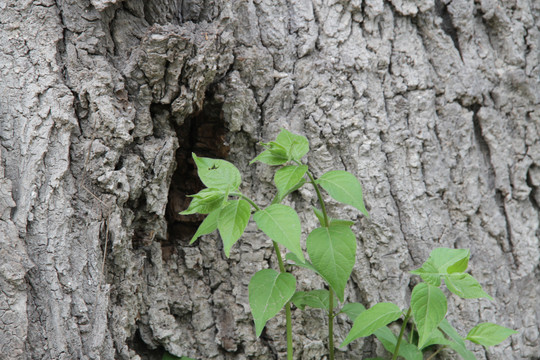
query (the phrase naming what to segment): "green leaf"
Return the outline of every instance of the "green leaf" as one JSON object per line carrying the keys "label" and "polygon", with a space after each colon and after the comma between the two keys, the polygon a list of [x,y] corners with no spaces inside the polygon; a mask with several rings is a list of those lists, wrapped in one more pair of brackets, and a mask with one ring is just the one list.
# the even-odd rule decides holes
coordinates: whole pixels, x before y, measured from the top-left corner
{"label": "green leaf", "polygon": [[454,350],[465,360],[477,360],[474,354],[466,348],[464,340],[449,322],[444,318],[439,325],[440,329],[453,340],[448,346]]}
{"label": "green leaf", "polygon": [[320,210],[314,207],[312,207],[314,213],[319,221],[321,225],[321,227],[326,227],[326,225],[323,212]]}
{"label": "green leaf", "polygon": [[[328,310],[329,306],[329,290],[313,290],[307,292],[301,291],[297,291],[294,295],[291,300],[299,309],[304,310],[306,306]],[[334,299],[334,304],[337,305],[337,298]]]}
{"label": "green leaf", "polygon": [[234,200],[232,201],[227,201],[226,205],[221,210],[217,222],[220,235],[223,241],[225,254],[229,257],[231,248],[242,235],[249,221],[251,210],[249,203],[244,200]]}
{"label": "green leaf", "polygon": [[416,270],[410,272],[410,273],[418,275],[426,282],[437,287],[441,285],[441,278],[442,274],[438,270],[433,264],[429,262],[425,262],[422,267]]}
{"label": "green leaf", "polygon": [[346,314],[353,322],[363,311],[367,310],[363,304],[359,303],[346,303],[342,308],[340,312]]}
{"label": "green leaf", "polygon": [[297,190],[301,187],[306,183],[306,180],[305,179],[301,179],[295,186],[290,189],[285,193],[281,194],[279,192],[274,198],[272,202],[272,204],[280,203],[284,198],[293,192]]}
{"label": "green leaf", "polygon": [[308,165],[289,165],[277,170],[274,176],[274,181],[278,190],[278,196],[280,201],[293,189],[298,189],[297,185],[302,181],[304,176],[308,169]]}
{"label": "green leaf", "polygon": [[512,335],[518,333],[517,331],[492,323],[486,322],[478,325],[471,329],[466,338],[468,340],[481,345],[487,348],[488,347],[496,345],[502,342]]}
{"label": "green leaf", "polygon": [[286,273],[279,273],[272,269],[264,269],[256,273],[251,279],[248,287],[249,297],[249,302],[254,320],[256,331],[256,336],[259,337],[267,321],[277,315],[286,303],[291,299],[295,292],[296,288],[296,280],[292,274]]}
{"label": "green leaf", "polygon": [[217,221],[219,216],[220,208],[209,213],[200,225],[191,240],[189,244],[193,244],[200,236],[212,233],[218,228]]}
{"label": "green leaf", "polygon": [[344,290],[353,268],[355,262],[356,248],[356,237],[348,226],[333,226],[314,229],[309,235],[307,239],[307,251],[313,265],[321,275],[333,289],[342,303],[344,299]]}
{"label": "green leaf", "polygon": [[[378,340],[382,343],[384,348],[389,352],[393,354],[397,343],[397,338],[387,326],[385,326],[375,331],[374,334]],[[409,344],[405,338],[403,338],[399,350],[398,355],[408,360],[423,360],[423,356],[422,353],[415,345]]]}
{"label": "green leaf", "polygon": [[354,222],[349,220],[344,220],[340,219],[330,218],[330,226],[345,226],[350,227],[354,225]]}
{"label": "green leaf", "polygon": [[410,272],[414,274],[420,275],[423,280],[433,285],[440,286],[440,277],[443,276],[454,273],[460,273],[466,270],[470,256],[470,250],[464,249],[436,248],[431,253],[427,261],[418,269]]}
{"label": "green leaf", "polygon": [[286,154],[283,155],[279,152],[274,151],[273,153],[269,148],[261,153],[255,158],[250,162],[250,165],[258,161],[265,164],[272,166],[281,165],[285,163],[289,160],[286,155]]}
{"label": "green leaf", "polygon": [[[401,356],[407,360],[423,360],[423,353],[414,345],[406,343],[404,344],[402,339],[402,344],[400,347],[399,352],[399,356]],[[392,354],[394,350],[392,350],[391,352]],[[395,350],[395,345],[394,348]]]}
{"label": "green leaf", "polygon": [[[397,338],[393,332],[386,326],[384,326],[374,332],[374,334],[381,343],[382,343],[386,350],[392,353],[394,352],[395,347],[397,343]],[[405,339],[402,339],[402,342],[400,346],[400,351],[402,346],[406,343]],[[401,350],[400,353],[401,355]]]}
{"label": "green leaf", "polygon": [[[384,326],[374,332],[374,334],[388,352],[393,353],[397,342],[397,338],[391,330],[386,326]],[[415,346],[409,343],[403,338],[399,351],[399,355],[407,360],[423,360],[422,352]],[[362,304],[358,303],[349,303],[344,305],[340,312],[346,314],[353,322],[362,312],[366,310]]]}
{"label": "green leaf", "polygon": [[347,345],[352,341],[358,338],[368,336],[372,334],[377,330],[398,319],[402,313],[401,309],[394,304],[382,302],[375,305],[369,309],[361,313],[355,320],[353,326],[345,339],[339,347],[343,347]]}
{"label": "green leaf", "polygon": [[431,333],[445,317],[447,310],[447,301],[445,295],[439,288],[427,283],[419,283],[413,290],[411,296],[411,308],[419,335],[419,340],[418,347],[422,348],[429,338]]}
{"label": "green leaf", "polygon": [[274,241],[281,244],[296,255],[299,259],[304,259],[300,243],[301,231],[301,226],[299,218],[295,210],[288,206],[279,204],[275,204],[267,207],[266,209],[255,212],[253,217],[259,228]]}
{"label": "green leaf", "polygon": [[241,182],[241,176],[239,170],[234,165],[227,161],[219,159],[214,159],[201,157],[197,157],[194,153],[192,155],[197,167],[199,177],[205,186],[209,188],[215,188],[225,190],[237,190]]}
{"label": "green leaf", "polygon": [[433,330],[428,339],[421,349],[424,349],[432,345],[444,345],[449,346],[451,342],[451,341],[446,338],[439,329],[437,329],[437,328]]}
{"label": "green leaf", "polygon": [[287,253],[285,257],[288,260],[293,262],[296,266],[308,269],[313,271],[318,274],[318,272],[313,265],[309,261],[300,259],[293,253]]}
{"label": "green leaf", "polygon": [[468,274],[464,273],[453,273],[444,277],[445,283],[448,289],[453,293],[463,298],[469,299],[472,298],[485,298],[489,299],[493,301],[493,298],[484,291],[481,286],[475,278]]}
{"label": "green leaf", "polygon": [[461,272],[465,271],[468,265],[468,261],[470,257],[470,251],[466,249],[436,248],[431,252],[427,262],[430,262],[440,273],[447,274],[455,272]]}
{"label": "green leaf", "polygon": [[278,158],[287,159],[287,161],[291,160],[291,157],[290,157],[288,148],[276,142],[273,141],[264,145],[268,146],[268,148],[271,154]]}
{"label": "green leaf", "polygon": [[306,137],[300,135],[294,134],[283,128],[276,138],[276,143],[280,144],[287,150],[287,154],[290,159],[299,161],[309,150],[309,143]]}
{"label": "green leaf", "polygon": [[364,204],[361,184],[355,176],[346,171],[338,170],[334,171],[330,171],[322,175],[316,182],[321,186],[329,193],[331,197],[338,201],[355,207],[369,218],[369,215]]}
{"label": "green leaf", "polygon": [[466,257],[464,257],[460,260],[456,262],[452,265],[448,266],[447,271],[450,274],[457,273],[461,273],[465,271],[468,267],[469,260],[470,256],[470,251],[467,249],[457,249],[460,250],[465,250],[468,252]]}
{"label": "green leaf", "polygon": [[182,215],[187,215],[196,213],[207,214],[217,209],[221,208],[227,197],[228,193],[222,190],[213,188],[206,188],[196,194],[189,196],[193,198],[188,208],[180,213]]}

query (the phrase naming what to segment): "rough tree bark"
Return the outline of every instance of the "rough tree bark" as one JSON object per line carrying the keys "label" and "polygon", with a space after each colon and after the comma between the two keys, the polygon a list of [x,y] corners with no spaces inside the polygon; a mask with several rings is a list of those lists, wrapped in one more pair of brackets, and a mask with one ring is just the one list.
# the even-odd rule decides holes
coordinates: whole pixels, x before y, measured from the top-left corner
{"label": "rough tree bark", "polygon": [[[244,190],[263,204],[270,200],[271,171],[263,165],[247,166],[258,150],[257,141],[273,139],[281,126],[306,135],[312,144],[309,162],[317,174],[336,167],[356,173],[363,185],[371,219],[359,219],[357,263],[347,290],[347,299],[368,305],[389,300],[405,307],[415,280],[408,274],[437,246],[471,248],[473,273],[496,301],[450,299],[451,319],[463,334],[479,321],[491,321],[520,330],[520,334],[488,351],[472,347],[479,359],[538,359],[540,311],[539,233],[540,171],[539,41],[540,9],[539,1],[453,0],[237,0],[0,0],[0,358],[10,359],[158,359],[165,352],[202,359],[283,359],[285,347],[283,316],[269,322],[262,338],[256,340],[247,301],[247,282],[255,271],[275,264],[269,242],[252,225],[227,260],[215,235],[206,236],[192,247],[186,243],[200,218],[175,215],[187,206],[186,195],[200,189],[188,154],[228,158],[244,172]],[[320,311],[294,312],[296,359],[325,358],[325,321]],[[337,352],[338,359],[355,359],[382,354],[382,347],[369,338]],[[307,212],[316,199],[310,189],[294,194],[290,203]],[[320,288],[320,281],[298,271],[301,289]],[[335,337],[343,339],[351,324],[339,317]],[[332,213],[356,219],[357,212],[331,205]],[[307,229],[316,226],[312,215],[301,217]],[[439,358],[456,358],[449,351]]]}

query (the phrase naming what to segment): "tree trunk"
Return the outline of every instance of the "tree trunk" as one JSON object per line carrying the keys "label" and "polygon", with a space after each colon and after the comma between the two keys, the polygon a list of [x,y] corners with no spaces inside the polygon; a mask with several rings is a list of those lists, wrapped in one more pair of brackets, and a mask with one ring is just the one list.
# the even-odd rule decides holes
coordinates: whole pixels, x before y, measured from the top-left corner
{"label": "tree trunk", "polygon": [[[540,311],[539,233],[540,197],[540,122],[539,77],[540,5],[537,1],[407,0],[324,1],[320,0],[153,0],[0,0],[0,215],[0,358],[14,359],[160,359],[164,352],[201,359],[281,359],[285,357],[284,315],[271,320],[257,340],[248,306],[247,287],[250,276],[261,268],[276,267],[271,244],[253,223],[226,259],[218,235],[207,235],[190,247],[188,242],[202,218],[177,215],[190,202],[186,196],[201,189],[189,154],[226,158],[242,169],[244,190],[263,205],[271,200],[272,169],[264,165],[247,165],[260,149],[256,143],[274,138],[282,127],[309,137],[311,148],[308,162],[318,176],[329,169],[346,169],[360,178],[371,217],[366,219],[333,203],[329,210],[333,215],[360,220],[354,228],[358,238],[357,263],[346,291],[348,301],[360,301],[368,307],[379,301],[391,301],[405,308],[417,279],[407,272],[419,266],[434,247],[471,248],[471,271],[496,301],[449,299],[449,319],[463,335],[478,322],[490,321],[519,330],[519,334],[489,350],[470,345],[479,359],[538,359]],[[293,310],[295,359],[326,358],[326,325],[322,312]],[[385,354],[381,344],[369,337],[337,351],[337,359],[357,359]],[[310,210],[316,199],[310,188],[292,195],[291,204],[299,210],[306,230],[316,226]],[[322,281],[306,272],[296,271],[300,290],[322,288]],[[336,323],[336,340],[342,340],[351,326],[341,315]],[[457,358],[449,350],[439,358]]]}

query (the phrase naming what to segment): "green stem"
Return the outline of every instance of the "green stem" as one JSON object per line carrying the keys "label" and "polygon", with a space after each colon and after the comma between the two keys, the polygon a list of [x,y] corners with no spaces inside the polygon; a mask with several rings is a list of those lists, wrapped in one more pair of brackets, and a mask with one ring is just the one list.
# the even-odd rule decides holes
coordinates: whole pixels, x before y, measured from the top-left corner
{"label": "green stem", "polygon": [[[285,304],[286,320],[286,327],[287,349],[287,360],[293,360],[293,354],[292,331],[292,321],[290,301]],[[285,273],[286,271],[278,244],[274,241],[272,241],[276,255],[278,260],[279,268],[281,273]]]}
{"label": "green stem", "polygon": [[255,208],[255,210],[259,211],[261,210],[259,206],[252,200],[248,197],[241,193],[235,192],[231,192],[233,193],[229,193],[229,195],[239,197],[245,200],[249,203]]}
{"label": "green stem", "polygon": [[[287,360],[293,360],[293,354],[292,331],[292,321],[290,301],[285,304],[286,318],[287,356]],[[274,241],[272,241],[278,262],[279,268],[281,273],[286,273],[286,271],[281,253],[278,244]],[[241,193],[234,192],[229,194],[232,196],[237,196],[245,200],[253,206],[257,211],[261,210],[259,206],[252,200],[248,197]]]}
{"label": "green stem", "polygon": [[323,212],[324,220],[325,224],[324,225],[325,227],[329,227],[329,220],[326,209],[324,201],[318,185],[316,184],[315,179],[312,174],[308,171],[307,170],[307,174],[310,179],[310,181],[314,187],[320,204],[321,206],[321,211]]}
{"label": "green stem", "polygon": [[332,360],[334,359],[334,347],[333,328],[333,324],[334,316],[333,307],[334,293],[331,287],[329,285],[329,323],[328,327],[329,345],[329,359]]}
{"label": "green stem", "polygon": [[427,360],[431,360],[434,359],[434,358],[440,351],[446,347],[446,345],[439,347],[432,355],[427,358]]}
{"label": "green stem", "polygon": [[[333,289],[329,285],[329,296],[328,319],[328,326],[329,348],[329,360],[334,360],[334,343],[333,328],[334,314],[333,310],[334,306],[333,302],[334,298],[334,294]],[[314,177],[308,170],[307,174],[311,182],[315,189],[321,208],[323,214],[324,222],[324,227],[329,227],[330,223],[323,198],[319,187],[316,182]]]}
{"label": "green stem", "polygon": [[398,356],[399,350],[403,336],[403,334],[409,319],[411,315],[411,308],[409,308],[403,322],[394,352],[392,359],[392,360],[396,360]]}
{"label": "green stem", "polygon": [[286,272],[282,258],[282,256],[278,245],[275,241],[271,241],[273,242],[274,250],[275,250],[278,261],[279,267],[281,273],[285,273]]}

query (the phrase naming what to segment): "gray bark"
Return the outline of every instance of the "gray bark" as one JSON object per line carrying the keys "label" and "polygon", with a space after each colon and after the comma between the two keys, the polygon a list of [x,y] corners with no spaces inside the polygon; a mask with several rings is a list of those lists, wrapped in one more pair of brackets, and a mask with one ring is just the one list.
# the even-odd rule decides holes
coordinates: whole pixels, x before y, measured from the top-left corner
{"label": "gray bark", "polygon": [[[405,0],[326,1],[318,0],[177,1],[173,0],[0,0],[0,358],[12,359],[157,359],[165,352],[202,359],[268,359],[285,358],[284,315],[270,321],[261,339],[256,339],[247,299],[247,281],[256,270],[276,266],[270,244],[252,223],[227,260],[215,233],[188,247],[189,238],[201,218],[176,215],[187,206],[186,195],[200,189],[188,154],[228,158],[243,171],[243,190],[262,204],[270,202],[272,170],[263,165],[247,166],[259,149],[256,142],[272,139],[282,127],[307,136],[312,146],[308,162],[318,176],[329,169],[346,169],[360,178],[371,218],[360,218],[355,210],[330,202],[331,214],[357,220],[358,254],[346,298],[370,306],[379,301],[392,301],[405,308],[416,279],[407,273],[422,263],[433,248],[441,246],[472,249],[471,271],[496,301],[449,299],[449,319],[463,335],[478,322],[489,321],[519,330],[519,334],[489,350],[470,345],[479,359],[537,359],[540,352],[539,323],[540,108],[539,79],[540,5],[539,1]],[[326,322],[320,311],[293,312],[296,359],[324,359]],[[338,359],[356,359],[383,354],[382,346],[369,337],[337,352]],[[308,231],[316,226],[310,210],[316,199],[310,188],[293,195],[289,204],[306,213],[300,218]],[[296,271],[300,290],[319,289],[322,281],[303,271]],[[339,316],[336,328],[337,341],[343,339],[351,324]],[[456,358],[452,353],[443,351],[440,358]]]}

